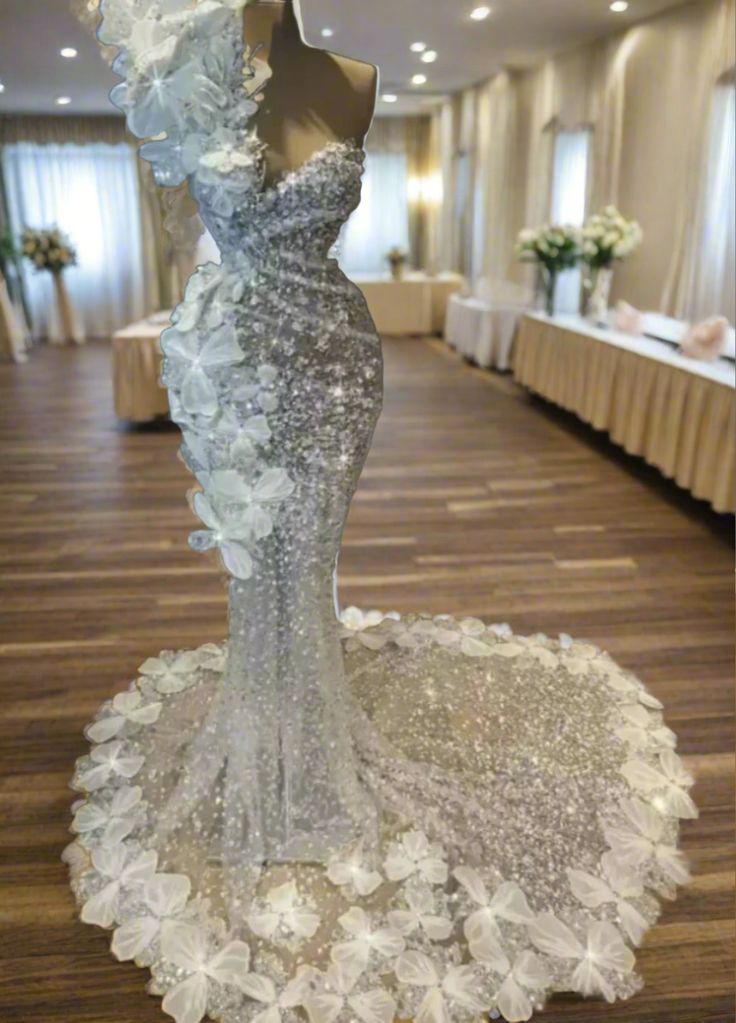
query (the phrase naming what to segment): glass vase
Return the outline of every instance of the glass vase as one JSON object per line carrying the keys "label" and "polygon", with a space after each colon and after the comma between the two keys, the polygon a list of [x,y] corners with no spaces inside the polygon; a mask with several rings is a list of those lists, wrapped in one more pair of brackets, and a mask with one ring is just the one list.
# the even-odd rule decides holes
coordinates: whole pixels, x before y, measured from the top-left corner
{"label": "glass vase", "polygon": [[559,272],[557,268],[542,266],[541,276],[544,298],[544,307],[546,315],[552,317],[555,313],[557,287],[559,278]]}
{"label": "glass vase", "polygon": [[597,325],[604,326],[608,324],[608,312],[610,304],[610,296],[613,278],[613,268],[609,266],[604,266],[591,271],[591,276],[587,291],[584,314],[589,321]]}

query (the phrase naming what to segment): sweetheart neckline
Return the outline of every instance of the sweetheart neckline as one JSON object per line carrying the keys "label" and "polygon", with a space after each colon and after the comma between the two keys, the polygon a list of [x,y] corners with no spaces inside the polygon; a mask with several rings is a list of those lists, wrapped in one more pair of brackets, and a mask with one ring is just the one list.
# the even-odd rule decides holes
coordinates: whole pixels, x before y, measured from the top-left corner
{"label": "sweetheart neckline", "polygon": [[277,195],[287,187],[291,182],[299,179],[306,171],[336,150],[343,150],[357,154],[362,162],[365,158],[365,149],[353,140],[331,140],[316,150],[304,161],[297,167],[280,176],[271,183],[266,184],[265,179],[266,169],[264,155],[265,151],[263,148],[260,155],[263,173],[263,180],[261,186],[255,194],[260,198],[266,198],[273,194]]}

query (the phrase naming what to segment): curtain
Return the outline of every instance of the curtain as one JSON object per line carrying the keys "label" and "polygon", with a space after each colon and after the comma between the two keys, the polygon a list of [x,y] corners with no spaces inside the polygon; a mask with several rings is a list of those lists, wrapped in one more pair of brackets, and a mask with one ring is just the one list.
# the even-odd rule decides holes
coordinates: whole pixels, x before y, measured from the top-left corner
{"label": "curtain", "polygon": [[[431,268],[435,257],[436,223],[436,214],[438,206],[439,168],[435,156],[432,119],[428,116],[378,118],[374,121],[365,143],[366,152],[370,155],[390,154],[404,159],[406,164],[406,188],[408,192],[408,251],[410,265],[417,269]],[[374,161],[372,174],[378,165]]]}
{"label": "curtain", "polygon": [[[579,227],[583,225],[586,218],[589,162],[590,134],[587,130],[571,131],[558,131],[555,138],[551,210],[551,220],[558,224],[568,224]],[[577,268],[565,272],[560,276],[556,299],[556,311],[560,313],[574,313],[579,310],[582,279],[581,269]]]}
{"label": "curtain", "polygon": [[387,272],[386,255],[393,246],[409,252],[408,162],[406,154],[395,152],[377,152],[367,151],[361,203],[341,232],[339,244],[339,262],[346,274],[378,274]]}
{"label": "curtain", "polygon": [[519,218],[518,199],[520,190],[513,186],[519,140],[517,79],[505,71],[480,88],[478,99],[475,154],[475,197],[472,274],[474,281],[481,279],[503,281],[515,277],[514,243]]}
{"label": "curtain", "polygon": [[695,268],[692,298],[689,311],[692,319],[700,319],[714,315],[725,315],[733,325],[736,320],[736,85],[732,82],[718,86],[715,94],[711,119],[710,142],[708,150],[708,169],[704,182],[702,198],[703,214],[703,227],[700,246],[700,257]]}
{"label": "curtain", "polygon": [[[144,266],[140,219],[140,200],[135,153],[128,144],[48,145],[21,143],[3,147],[2,160],[11,223],[17,236],[25,227],[42,227],[55,224],[68,233],[78,252],[79,265],[66,272],[66,282],[77,314],[88,336],[109,337],[115,330],[145,315]],[[53,299],[52,276],[25,267],[23,271],[35,338],[48,336]]]}
{"label": "curtain", "polygon": [[[734,63],[734,0],[705,0],[678,5],[612,36],[553,58],[535,69],[500,75],[466,92],[475,94],[476,126],[471,151],[474,166],[472,276],[524,279],[526,271],[514,261],[513,242],[521,227],[540,225],[551,218],[556,133],[591,130],[589,205],[592,210],[615,202],[626,216],[641,220],[645,237],[640,251],[617,267],[613,294],[639,307],[687,317],[691,308],[695,274],[701,264],[705,210],[699,212],[707,169],[709,114],[716,82]],[[439,218],[438,247],[442,269],[460,269],[464,255],[458,246],[455,204],[459,197],[454,183],[468,99],[453,96],[435,114],[434,131],[440,141],[445,198]]]}

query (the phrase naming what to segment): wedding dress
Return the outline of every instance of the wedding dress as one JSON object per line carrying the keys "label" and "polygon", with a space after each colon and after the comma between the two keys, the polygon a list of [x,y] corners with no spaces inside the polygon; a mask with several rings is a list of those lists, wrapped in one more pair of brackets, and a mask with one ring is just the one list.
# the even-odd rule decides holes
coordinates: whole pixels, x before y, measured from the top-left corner
{"label": "wedding dress", "polygon": [[364,154],[351,142],[333,142],[275,185],[264,185],[264,154],[250,123],[270,72],[242,42],[242,0],[106,0],[100,38],[120,48],[115,68],[125,79],[113,94],[135,135],[159,138],[141,148],[161,184],[188,184],[222,253],[222,263],[199,267],[162,340],[173,417],[183,431],[183,457],[200,485],[190,501],[203,526],[190,539],[195,551],[218,550],[230,581],[230,640],[193,651],[165,652],[145,662],[131,687],[104,705],[86,733],[94,747],[76,766],[75,841],[66,854],[83,920],[112,930],[112,952],[152,970],[151,989],[178,1023],[199,1023],[206,1015],[223,1022],[391,1023],[394,1018],[440,1023],[488,1016],[524,1021],[556,990],[625,999],[640,987],[631,950],[659,916],[657,894],[668,897],[689,877],[677,845],[679,820],[697,815],[660,703],[634,678],[595,647],[569,639],[523,638],[473,619],[335,612],[333,582],[343,526],[382,405],[381,348],[363,298],[328,255],[342,225],[359,202]]}

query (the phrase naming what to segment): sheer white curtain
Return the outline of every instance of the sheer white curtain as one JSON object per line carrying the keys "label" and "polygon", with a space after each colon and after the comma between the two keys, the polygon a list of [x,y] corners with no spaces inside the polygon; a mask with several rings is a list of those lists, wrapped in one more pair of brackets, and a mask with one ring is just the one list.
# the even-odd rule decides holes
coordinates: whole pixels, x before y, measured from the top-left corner
{"label": "sheer white curtain", "polygon": [[730,83],[718,87],[714,101],[706,180],[704,184],[703,207],[704,212],[701,248],[695,278],[691,316],[696,319],[717,315],[726,316],[732,324],[736,323],[736,85]]}
{"label": "sheer white curtain", "polygon": [[[118,328],[145,316],[144,268],[138,181],[134,150],[126,144],[44,145],[21,143],[3,147],[2,162],[12,229],[17,236],[24,228],[57,225],[68,234],[77,250],[79,265],[66,271],[65,277],[75,310],[88,337],[108,337]],[[52,277],[47,272],[37,273],[29,266],[23,270],[36,338],[48,336],[53,305]]]}
{"label": "sheer white curtain", "polygon": [[[591,135],[588,130],[574,131],[561,131],[557,133],[554,146],[551,216],[553,223],[577,226],[582,226],[586,218],[589,166],[589,159]],[[556,311],[563,313],[578,312],[580,305],[581,271],[577,269],[567,271],[560,276],[556,302]]]}
{"label": "sheer white curtain", "polygon": [[410,244],[409,231],[408,164],[406,154],[373,152],[367,152],[361,204],[348,221],[340,235],[338,255],[340,266],[346,274],[379,274],[389,271],[386,256],[390,249],[396,246],[408,253]]}

